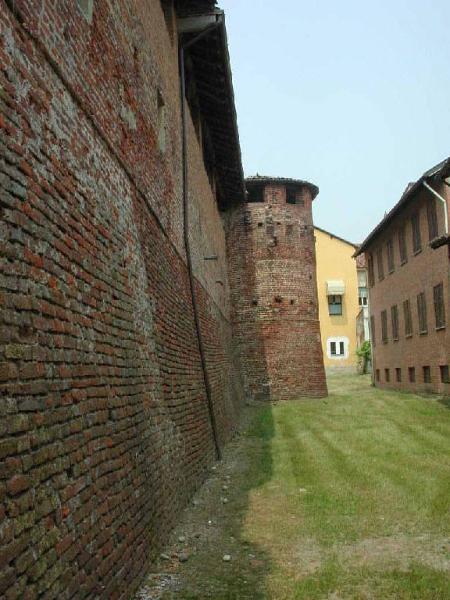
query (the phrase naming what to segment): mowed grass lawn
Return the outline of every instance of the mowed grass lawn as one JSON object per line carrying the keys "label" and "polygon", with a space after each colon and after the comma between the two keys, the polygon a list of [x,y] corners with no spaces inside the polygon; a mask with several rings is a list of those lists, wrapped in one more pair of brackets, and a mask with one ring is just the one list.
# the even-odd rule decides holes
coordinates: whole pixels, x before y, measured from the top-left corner
{"label": "mowed grass lawn", "polygon": [[[371,387],[367,377],[337,375],[329,379],[330,396],[322,400],[300,400],[256,409],[253,423],[237,442],[215,476],[218,491],[226,472],[230,482],[229,502],[224,508],[213,502],[205,510],[217,516],[218,530],[193,556],[182,574],[183,590],[175,594],[176,598],[341,600],[346,599],[396,599],[439,600],[450,599],[450,410],[444,399],[381,390]],[[222,561],[223,552],[230,552],[232,559],[228,564]],[[208,515],[199,513],[198,523]]]}
{"label": "mowed grass lawn", "polygon": [[450,410],[442,399],[374,389],[366,377],[337,375],[329,379],[330,397],[320,401],[309,400],[282,404],[263,410],[249,432],[266,447],[257,460],[249,463],[253,480],[261,479],[262,483],[249,491],[248,508],[244,518],[242,536],[261,548],[270,558],[271,569],[266,578],[266,597],[280,599],[365,598],[450,599]]}

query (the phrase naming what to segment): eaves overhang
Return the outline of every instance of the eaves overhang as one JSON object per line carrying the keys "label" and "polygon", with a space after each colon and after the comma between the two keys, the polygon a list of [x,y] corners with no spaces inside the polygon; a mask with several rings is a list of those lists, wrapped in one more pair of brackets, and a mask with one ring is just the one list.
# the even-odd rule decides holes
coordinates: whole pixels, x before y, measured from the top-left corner
{"label": "eaves overhang", "polygon": [[248,190],[251,187],[263,184],[268,185],[274,184],[289,185],[300,188],[305,187],[309,190],[313,199],[317,196],[319,192],[319,188],[315,185],[309,182],[309,181],[292,178],[282,177],[276,177],[260,175],[256,175],[254,176],[250,176],[245,179],[245,183]]}
{"label": "eaves overhang", "polygon": [[357,256],[365,252],[368,247],[400,211],[412,200],[415,195],[423,186],[424,182],[432,183],[434,181],[442,180],[449,176],[450,172],[450,156],[433,167],[428,170],[415,182],[408,186],[398,202],[394,206],[371,232],[366,238],[353,256]]}
{"label": "eaves overhang", "polygon": [[209,33],[190,46],[188,51],[193,70],[201,117],[206,124],[210,135],[214,154],[214,168],[216,179],[217,198],[220,210],[224,210],[235,204],[243,203],[246,197],[237,119],[224,12],[214,7],[215,1],[200,1],[193,0],[189,2],[178,2],[177,7],[177,14],[180,24],[180,43],[187,42],[197,34],[199,27],[207,27],[214,21],[217,25]]}

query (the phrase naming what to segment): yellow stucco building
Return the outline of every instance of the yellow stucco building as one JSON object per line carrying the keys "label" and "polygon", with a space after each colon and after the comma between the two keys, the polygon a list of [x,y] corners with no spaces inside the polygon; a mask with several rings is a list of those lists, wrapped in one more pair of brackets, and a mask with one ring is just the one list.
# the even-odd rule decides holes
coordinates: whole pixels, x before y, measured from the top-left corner
{"label": "yellow stucco building", "polygon": [[357,269],[357,264],[353,255],[357,246],[337,236],[318,227],[315,228],[318,296],[319,304],[319,314],[324,361],[326,368],[337,367],[356,368],[357,328],[357,320],[364,321],[368,319],[366,269]]}

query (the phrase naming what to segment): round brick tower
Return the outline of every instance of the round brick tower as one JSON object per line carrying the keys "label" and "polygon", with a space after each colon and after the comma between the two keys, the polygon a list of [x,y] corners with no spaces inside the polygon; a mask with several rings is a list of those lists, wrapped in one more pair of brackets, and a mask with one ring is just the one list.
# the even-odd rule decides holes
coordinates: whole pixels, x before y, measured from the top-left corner
{"label": "round brick tower", "polygon": [[319,326],[314,234],[312,218],[312,202],[319,191],[316,186],[306,181],[283,178],[255,176],[247,179],[247,205],[232,218],[228,246],[234,329],[247,393],[253,399],[273,401],[305,396],[322,397],[327,395]]}

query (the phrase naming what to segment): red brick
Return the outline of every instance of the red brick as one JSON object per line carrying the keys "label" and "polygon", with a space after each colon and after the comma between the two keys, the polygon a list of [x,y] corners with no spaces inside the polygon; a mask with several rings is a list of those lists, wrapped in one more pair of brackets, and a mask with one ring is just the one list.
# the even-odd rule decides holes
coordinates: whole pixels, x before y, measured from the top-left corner
{"label": "red brick", "polygon": [[30,481],[28,477],[23,475],[17,475],[13,476],[7,483],[7,490],[10,495],[16,495],[26,490],[30,487]]}

